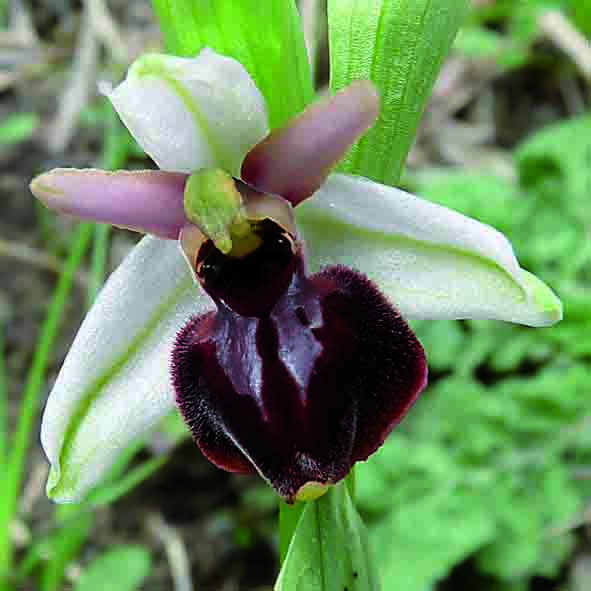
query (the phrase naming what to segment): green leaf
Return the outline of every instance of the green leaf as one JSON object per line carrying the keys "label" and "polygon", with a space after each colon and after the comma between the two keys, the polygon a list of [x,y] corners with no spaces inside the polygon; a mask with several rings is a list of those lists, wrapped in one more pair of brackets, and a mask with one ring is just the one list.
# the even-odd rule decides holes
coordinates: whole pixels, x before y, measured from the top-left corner
{"label": "green leaf", "polygon": [[591,4],[588,2],[582,2],[579,0],[567,0],[567,5],[575,23],[583,34],[585,34],[588,38],[591,37]]}
{"label": "green leaf", "polygon": [[445,321],[415,321],[411,323],[413,329],[419,337],[425,348],[429,362],[429,367],[430,371],[443,371],[456,366],[458,359],[460,359],[465,350],[467,337],[463,332],[461,327],[457,321]]}
{"label": "green leaf", "polygon": [[161,420],[156,428],[156,432],[160,441],[162,441],[163,448],[167,450],[172,448],[184,441],[189,439],[190,433],[179,412],[176,409]]}
{"label": "green leaf", "polygon": [[160,456],[148,460],[133,469],[120,479],[114,482],[100,486],[89,495],[88,502],[94,506],[98,506],[110,504],[125,495],[138,486],[160,468],[167,460],[167,456]]}
{"label": "green leaf", "polygon": [[460,26],[467,9],[467,0],[328,0],[328,7],[331,72],[331,88],[336,91],[357,79],[371,79],[377,86],[382,98],[381,114],[375,126],[354,146],[341,165],[341,171],[362,175],[387,184],[397,184],[413,140],[417,127],[438,72]]}
{"label": "green leaf", "polygon": [[95,559],[83,573],[75,586],[74,591],[101,591],[108,589],[119,591],[133,591],[140,588],[140,586],[150,573],[151,567],[151,561],[149,552],[141,546],[122,545],[113,547]]}
{"label": "green leaf", "polygon": [[570,521],[577,510],[580,502],[577,495],[568,482],[567,469],[551,461],[543,472],[536,477],[536,486],[528,489],[527,503],[519,502],[516,507],[516,492],[523,486],[522,475],[510,471],[506,474],[500,475],[495,486],[495,510],[497,522],[497,539],[482,549],[478,556],[478,565],[483,572],[509,579],[525,578],[531,571],[550,577],[556,575],[564,558],[572,548],[574,540],[570,535],[549,535],[548,531],[553,525],[548,519],[555,519],[554,524]]}
{"label": "green leaf", "polygon": [[436,580],[442,579],[454,564],[458,564],[493,535],[493,520],[479,509],[479,500],[462,489],[450,490],[439,482],[439,491],[415,502],[410,498],[396,510],[389,513],[388,517],[371,530],[371,540],[378,551],[376,557],[381,567],[384,589],[415,591],[427,589]]}
{"label": "green leaf", "polygon": [[514,68],[524,65],[529,58],[528,49],[524,44],[517,43],[495,31],[476,26],[464,27],[459,33],[454,44],[454,49],[466,56],[470,58],[493,58],[498,66],[506,68]]}
{"label": "green leaf", "polygon": [[[8,448],[8,383],[5,360],[5,356],[4,319],[0,317],[0,464],[4,464],[6,460]],[[0,307],[2,306],[2,302],[0,302]],[[3,310],[0,310],[1,315]]]}
{"label": "green leaf", "polygon": [[290,118],[304,109],[313,97],[312,80],[298,12],[293,0],[199,0],[153,0],[154,9],[159,18],[168,51],[179,56],[195,56],[202,48],[209,47],[222,54],[237,59],[246,68],[267,100],[271,128],[281,127]]}
{"label": "green leaf", "polygon": [[280,546],[279,550],[280,558],[280,564],[284,563],[293,536],[306,505],[302,502],[289,505],[283,501],[280,501],[280,514],[279,518],[280,540]]}
{"label": "green leaf", "polygon": [[8,145],[20,143],[30,139],[38,124],[38,119],[36,115],[32,113],[16,114],[8,117],[0,126],[0,145]]}
{"label": "green leaf", "polygon": [[550,10],[560,10],[564,0],[528,0],[528,2],[512,2],[508,30],[510,37],[515,41],[521,44],[533,44],[540,35],[539,18],[546,12]]}
{"label": "green leaf", "polygon": [[516,153],[516,160],[519,172],[520,181],[523,187],[541,194],[546,201],[565,209],[567,213],[577,217],[582,220],[588,220],[589,197],[591,193],[591,116],[587,115],[548,126],[520,145]]}
{"label": "green leaf", "polygon": [[299,522],[288,551],[274,591],[359,591],[377,591],[379,587],[379,580],[370,557],[369,544],[364,526],[351,500],[347,484],[341,481],[316,501],[307,503]]}
{"label": "green leaf", "polygon": [[454,44],[454,48],[466,56],[472,58],[496,58],[504,51],[506,43],[505,39],[500,33],[480,27],[472,26],[463,28],[459,33]]}
{"label": "green leaf", "polygon": [[359,509],[368,516],[367,523],[385,589],[400,589],[406,591],[424,591],[484,543],[492,539],[494,531],[494,520],[482,510],[482,499],[457,483],[463,474],[448,450],[431,442],[414,442],[398,433],[392,436],[375,456],[358,467]]}

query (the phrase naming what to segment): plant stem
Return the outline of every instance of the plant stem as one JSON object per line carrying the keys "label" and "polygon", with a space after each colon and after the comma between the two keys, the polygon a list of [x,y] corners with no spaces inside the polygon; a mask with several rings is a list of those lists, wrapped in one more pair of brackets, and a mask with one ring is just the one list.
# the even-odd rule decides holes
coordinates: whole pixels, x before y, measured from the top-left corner
{"label": "plant stem", "polygon": [[283,564],[293,535],[297,527],[300,518],[306,505],[306,502],[300,502],[290,505],[280,499],[279,529],[280,537],[280,564]]}
{"label": "plant stem", "polygon": [[0,465],[4,465],[8,452],[8,435],[7,431],[8,419],[8,397],[6,373],[6,369],[4,355],[4,325],[0,317]]}
{"label": "plant stem", "polygon": [[356,481],[355,466],[354,466],[345,480],[351,500],[355,504]]}
{"label": "plant stem", "polygon": [[93,236],[93,248],[92,252],[90,277],[87,294],[87,307],[90,308],[104,283],[106,273],[109,245],[109,241],[111,230],[111,226],[104,224],[98,224],[94,227]]}
{"label": "plant stem", "polygon": [[7,26],[7,0],[0,0],[0,29],[5,29]]}
{"label": "plant stem", "polygon": [[[299,522],[302,513],[306,505],[306,502],[298,502],[292,505],[287,504],[283,500],[279,500],[279,523],[280,545],[280,564],[282,565],[287,554],[291,540]],[[352,501],[354,502],[355,494],[355,470],[354,466],[345,480],[345,483]],[[309,502],[318,502],[317,501],[307,501]]]}

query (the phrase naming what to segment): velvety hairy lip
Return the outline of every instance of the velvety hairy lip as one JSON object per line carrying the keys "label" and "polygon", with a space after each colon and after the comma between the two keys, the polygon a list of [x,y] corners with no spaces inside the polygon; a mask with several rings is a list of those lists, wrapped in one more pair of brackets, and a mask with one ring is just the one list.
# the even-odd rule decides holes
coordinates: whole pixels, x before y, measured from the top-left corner
{"label": "velvety hairy lip", "polygon": [[426,362],[422,347],[403,319],[373,284],[363,275],[342,266],[330,267],[311,277],[304,276],[302,255],[298,252],[288,288],[280,295],[271,311],[258,317],[240,315],[225,304],[218,305],[218,312],[191,319],[179,334],[173,351],[172,374],[178,407],[202,452],[218,466],[231,471],[245,473],[255,469],[290,503],[307,483],[335,483],[346,476],[356,461],[364,460],[380,446],[395,424],[399,422],[426,384]]}

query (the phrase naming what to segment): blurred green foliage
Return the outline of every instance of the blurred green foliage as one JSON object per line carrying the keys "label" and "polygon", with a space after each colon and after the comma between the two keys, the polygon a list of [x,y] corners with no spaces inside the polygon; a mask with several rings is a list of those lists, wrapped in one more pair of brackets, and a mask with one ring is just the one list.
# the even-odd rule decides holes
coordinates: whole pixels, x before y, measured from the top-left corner
{"label": "blurred green foliage", "polygon": [[6,118],[0,125],[0,146],[16,144],[29,140],[32,136],[38,125],[38,117],[32,113],[24,113],[22,114],[13,114]]}
{"label": "blurred green foliage", "polygon": [[588,38],[591,37],[591,4],[588,2],[582,2],[579,0],[568,0],[568,7],[573,19],[579,28]]}
{"label": "blurred green foliage", "polygon": [[141,546],[133,545],[118,545],[109,549],[97,557],[82,574],[75,587],[75,591],[102,591],[106,589],[112,589],[118,591],[133,591],[139,588],[150,572],[151,566],[151,558],[147,550]]}
{"label": "blurred green foliage", "polygon": [[577,477],[577,466],[591,464],[591,246],[589,240],[589,201],[591,194],[591,118],[583,117],[548,127],[518,147],[514,155],[518,181],[514,183],[492,176],[455,172],[430,173],[418,179],[419,194],[497,227],[510,238],[524,268],[535,272],[556,289],[565,304],[565,320],[554,328],[536,329],[488,321],[414,323],[428,353],[433,381],[405,422],[370,461],[357,468],[358,504],[368,523],[374,549],[383,568],[384,588],[424,591],[470,556],[479,571],[496,581],[489,589],[522,590],[534,575],[556,576],[574,543],[569,524],[579,518],[586,503],[591,502],[591,480]]}
{"label": "blurred green foliage", "polygon": [[493,3],[484,5],[475,9],[471,13],[469,21],[456,38],[455,48],[469,57],[487,57],[495,59],[497,64],[506,68],[515,68],[523,65],[536,58],[537,50],[535,43],[541,38],[539,19],[546,11],[557,10],[563,12],[567,18],[571,19],[578,29],[586,36],[591,36],[591,3],[579,0],[497,0]]}

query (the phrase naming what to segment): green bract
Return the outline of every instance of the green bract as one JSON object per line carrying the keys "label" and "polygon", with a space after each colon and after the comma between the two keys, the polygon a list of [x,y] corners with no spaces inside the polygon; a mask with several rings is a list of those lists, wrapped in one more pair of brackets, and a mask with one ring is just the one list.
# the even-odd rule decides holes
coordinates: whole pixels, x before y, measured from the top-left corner
{"label": "green bract", "polygon": [[294,0],[198,0],[152,0],[165,37],[167,48],[172,54],[193,57],[206,47],[239,61],[247,70],[265,97],[268,107],[271,128],[276,128],[285,124],[288,119],[304,109],[313,98],[313,88],[309,65],[298,13]]}
{"label": "green bract", "polygon": [[345,172],[361,175],[386,184],[397,184],[418,124],[438,73],[467,10],[467,0],[328,0],[331,70],[331,89],[340,89],[356,79],[371,79],[379,89],[382,101],[381,115],[377,123],[357,144],[341,164],[340,169]]}
{"label": "green bract", "polygon": [[302,514],[275,587],[275,591],[318,590],[379,591],[380,587],[379,580],[372,564],[367,536],[364,526],[354,506],[346,482],[341,482],[313,503],[308,503]]}

